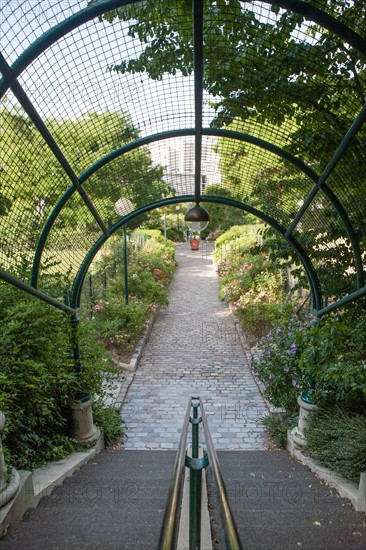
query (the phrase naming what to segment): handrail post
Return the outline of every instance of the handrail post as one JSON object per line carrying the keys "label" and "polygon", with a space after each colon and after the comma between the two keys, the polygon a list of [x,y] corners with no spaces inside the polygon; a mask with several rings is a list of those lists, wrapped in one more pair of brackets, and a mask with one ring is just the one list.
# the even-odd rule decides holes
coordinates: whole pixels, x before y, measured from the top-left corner
{"label": "handrail post", "polygon": [[191,399],[189,399],[187,407],[186,414],[183,424],[182,432],[174,466],[173,474],[169,490],[167,502],[158,545],[158,550],[171,550],[176,547],[176,542],[178,534],[178,524],[179,509],[181,498],[183,473],[185,469],[187,437],[189,425],[191,406]]}
{"label": "handrail post", "polygon": [[[209,429],[207,423],[207,419],[201,398],[191,397],[189,400],[171,482],[158,546],[158,550],[173,550],[176,546],[178,532],[177,525],[179,513],[179,504],[181,500],[182,479],[185,465],[190,471],[189,506],[189,550],[200,550],[201,546],[202,470],[210,464],[217,489],[225,537],[225,547],[229,550],[242,550],[241,544],[228,501],[225,487]],[[199,457],[199,423],[203,425],[208,454],[204,453],[202,457]],[[192,457],[187,455],[186,450],[189,423],[192,423]],[[198,413],[198,407],[200,407],[200,417]],[[194,413],[190,416],[192,408]]]}
{"label": "handrail post", "polygon": [[200,400],[201,414],[208,456],[219,497],[219,504],[223,522],[225,541],[225,547],[229,550],[242,550],[242,547],[237,529],[229,504],[225,485],[222,476],[216,452],[208,426],[206,414],[203,405],[201,398]]}
{"label": "handrail post", "polygon": [[[189,537],[189,546],[190,550],[200,550],[201,544],[201,497],[202,475],[202,469],[190,469],[190,492]],[[198,407],[200,406],[199,402],[194,402],[192,398],[193,418],[190,419],[192,424],[192,459],[199,459],[199,424],[202,420],[198,418]]]}

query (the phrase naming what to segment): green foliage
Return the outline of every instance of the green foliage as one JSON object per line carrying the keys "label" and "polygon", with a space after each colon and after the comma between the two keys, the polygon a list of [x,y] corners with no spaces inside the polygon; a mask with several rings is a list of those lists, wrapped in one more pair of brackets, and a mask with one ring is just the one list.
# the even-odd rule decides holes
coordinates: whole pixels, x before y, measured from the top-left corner
{"label": "green foliage", "polygon": [[353,414],[346,411],[342,408],[331,407],[323,409],[316,413],[311,415],[305,434],[307,439],[306,453],[326,467],[347,479],[359,482],[360,473],[366,471],[366,418],[365,414]]}
{"label": "green foliage", "polygon": [[323,405],[331,401],[353,408],[353,410],[362,409],[366,404],[366,350],[365,331],[366,311],[354,304],[352,306],[328,316],[317,326],[308,331],[306,345],[300,360],[300,367],[313,375],[315,382],[315,387],[312,392],[314,401],[319,405]]}
{"label": "green foliage", "polygon": [[310,319],[303,321],[293,317],[290,321],[279,326],[267,336],[262,338],[257,346],[259,355],[252,358],[251,365],[252,370],[264,385],[264,395],[274,406],[284,408],[288,414],[295,415],[298,408],[297,403],[298,395],[309,389],[309,374],[299,366],[299,360],[306,344],[306,334]]}
{"label": "green foliage", "polygon": [[[13,241],[19,241],[23,257],[29,260],[33,259],[34,250],[45,222],[60,198],[66,190],[64,172],[56,158],[45,144],[42,137],[21,109],[8,110],[4,106],[0,111],[0,126],[7,131],[0,132],[0,144],[3,154],[3,165],[0,169],[0,213],[2,245],[7,245],[6,256],[10,255],[14,247]],[[169,194],[170,188],[162,179],[162,167],[153,165],[148,147],[141,147],[117,158],[93,174],[90,180],[93,190],[93,200],[100,215],[108,226],[116,221],[115,202],[122,197],[129,198],[136,208],[160,198],[162,193]],[[56,120],[52,119],[46,121],[49,129],[76,173],[80,174],[107,153],[139,137],[139,133],[132,123],[129,114],[118,111],[102,113],[89,112],[77,119]],[[91,236],[99,237],[99,228],[91,219],[82,200],[76,196],[68,204],[68,209],[60,212],[55,226],[56,230],[50,233],[48,243],[51,249],[90,248]],[[15,252],[13,262],[20,262]],[[130,223],[140,223],[141,219]]]}
{"label": "green foliage", "polygon": [[102,388],[106,381],[112,382],[116,373],[106,360],[105,352],[91,331],[91,327],[84,328],[79,333],[82,357],[82,364],[80,372],[75,368],[71,343],[71,323],[68,317],[56,309],[3,284],[0,288],[0,321],[2,325],[0,340],[1,383],[0,398],[0,408],[5,414],[7,418],[4,434],[4,446],[12,464],[18,468],[33,468],[42,465],[46,462],[64,457],[75,449],[75,443],[71,435],[72,430],[69,403],[77,392],[84,391],[102,396],[105,392]]}
{"label": "green foliage", "polygon": [[282,303],[275,303],[259,302],[253,303],[249,302],[247,305],[239,307],[234,311],[240,322],[241,326],[245,327],[247,336],[251,339],[257,340],[258,338],[262,337],[279,324],[286,322],[291,316],[294,310],[294,305],[292,301],[287,300]]}
{"label": "green foliage", "polygon": [[216,249],[215,252],[216,258],[219,254],[219,250],[223,245],[230,244],[230,246],[234,240],[234,244],[239,246],[248,248],[249,246],[253,245],[258,242],[258,232],[260,225],[251,224],[246,226],[240,225],[241,226],[235,225],[231,226],[231,227],[216,239],[215,244]]}
{"label": "green foliage", "polygon": [[[318,102],[329,118],[340,109],[334,89],[338,89],[345,73],[353,75],[355,70],[352,52],[345,49],[342,41],[331,33],[326,33],[318,43],[297,41],[293,32],[303,21],[303,17],[291,12],[281,12],[270,21],[256,13],[248,6],[242,6],[239,0],[229,2],[206,2],[204,15],[210,22],[210,31],[205,34],[205,44],[208,51],[214,49],[216,54],[213,62],[205,64],[204,80],[206,89],[214,96],[221,96],[220,107],[221,119],[227,122],[234,112],[242,112],[242,117],[247,117],[254,111],[276,123],[283,121],[284,114],[290,116],[295,115],[298,109],[311,110]],[[161,79],[164,73],[176,74],[179,70],[185,75],[192,73],[193,65],[191,33],[192,23],[191,5],[184,0],[172,4],[167,0],[152,14],[148,4],[139,4],[110,11],[103,17],[110,22],[117,18],[129,22],[129,34],[147,45],[138,58],[112,65],[109,69],[123,72],[146,72],[152,79]],[[328,11],[337,10],[337,15],[360,24],[364,10],[359,4],[354,7],[340,1],[322,5]],[[240,86],[243,67],[250,65],[254,55],[257,60],[256,70],[248,72],[245,90]],[[352,77],[347,85],[351,94],[355,94],[362,104],[362,95],[358,79]],[[272,94],[262,94],[265,83],[263,74],[272,79]],[[307,32],[312,36],[322,30],[314,23]],[[297,106],[287,101],[291,91],[297,98]],[[233,45],[238,54],[229,58],[226,53],[232,51]],[[364,68],[361,64],[356,66],[360,77]],[[298,61],[302,58],[307,61],[304,65]],[[306,86],[311,79],[312,87]],[[152,42],[149,37],[157,37]]]}
{"label": "green foliage", "polygon": [[110,406],[105,406],[101,400],[97,400],[94,404],[93,409],[93,417],[96,424],[103,432],[105,445],[108,446],[113,443],[124,434],[123,423],[121,416],[121,408]]}
{"label": "green foliage", "polygon": [[261,421],[265,428],[272,441],[279,447],[285,449],[287,445],[287,431],[296,425],[294,418],[290,416],[286,413],[280,412],[275,412],[277,413],[272,413],[264,417]]}
{"label": "green foliage", "polygon": [[289,412],[295,412],[297,396],[303,391],[308,391],[311,379],[310,394],[315,403],[321,406],[336,406],[356,413],[364,411],[366,404],[366,375],[364,330],[366,313],[361,307],[353,306],[352,310],[348,308],[324,319],[320,326],[314,326],[310,315],[304,321],[294,318],[287,324],[280,325],[258,343],[259,357],[252,360],[252,368],[265,385],[265,395],[274,406],[284,407]]}
{"label": "green foliage", "polygon": [[104,251],[101,260],[94,264],[92,277],[94,290],[94,323],[97,331],[107,348],[112,346],[122,352],[127,352],[135,346],[144,330],[149,319],[159,306],[168,304],[166,289],[168,283],[172,280],[176,267],[174,256],[174,244],[168,241],[166,247],[160,231],[149,230],[134,233],[136,237],[140,234],[149,236],[142,246],[138,246],[137,251],[129,250],[128,277],[129,304],[125,304],[124,274],[121,270],[122,247],[118,241],[112,241]]}
{"label": "green foliage", "polygon": [[98,333],[107,346],[111,345],[117,347],[130,349],[136,344],[146,325],[146,321],[149,317],[150,310],[147,305],[140,301],[136,300],[130,299],[128,304],[125,304],[123,296],[115,297],[112,287],[106,296],[108,300],[101,302],[100,307],[95,316],[95,325]]}
{"label": "green foliage", "polygon": [[139,229],[134,231],[133,234],[141,234],[149,238],[151,238],[157,241],[158,242],[163,243],[164,241],[164,237],[161,231],[157,229],[142,229],[144,230]]}
{"label": "green foliage", "polygon": [[259,237],[258,226],[235,226],[218,238],[216,242],[215,256],[222,259],[218,261],[218,271],[220,278],[220,296],[229,301],[235,309],[235,314],[241,322],[246,334],[257,339],[265,334],[281,320],[289,319],[294,310],[294,303],[285,296],[285,287],[284,272],[280,265],[273,264],[257,244]]}
{"label": "green foliage", "polygon": [[[329,215],[327,231],[333,236],[330,240],[327,232],[320,234],[320,226],[313,232],[317,234],[314,247],[309,249],[309,256],[323,285],[324,300],[330,299],[334,300],[344,296],[345,288],[352,288],[354,284],[354,271],[349,269],[354,263],[354,259],[350,245],[345,239],[340,226],[332,222]],[[290,268],[297,281],[295,288],[309,288],[309,282],[305,271],[294,249],[272,228],[266,227],[262,233],[263,241],[260,249],[267,254],[272,263],[279,263]],[[315,216],[316,205],[311,208]],[[324,210],[327,206],[323,205],[320,209]],[[337,247],[333,245],[338,238]]]}

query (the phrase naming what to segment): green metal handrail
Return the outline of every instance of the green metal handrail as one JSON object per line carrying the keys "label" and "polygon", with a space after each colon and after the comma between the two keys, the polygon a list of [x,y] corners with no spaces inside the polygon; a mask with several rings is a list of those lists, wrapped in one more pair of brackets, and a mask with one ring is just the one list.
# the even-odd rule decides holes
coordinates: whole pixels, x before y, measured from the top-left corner
{"label": "green metal handrail", "polygon": [[[200,550],[201,544],[202,470],[211,465],[217,491],[226,547],[229,550],[241,550],[242,548],[235,522],[228,501],[227,494],[216,453],[212,440],[202,401],[199,397],[190,397],[188,404],[170,486],[158,547],[158,550],[173,550],[176,546],[178,534],[179,505],[182,499],[182,485],[185,466],[190,469],[189,528],[189,550]],[[208,453],[199,458],[199,424],[203,426]],[[192,424],[192,457],[187,456],[186,451],[189,422]],[[193,408],[193,415],[189,416],[191,408]],[[199,407],[201,416],[197,415]]]}
{"label": "green metal handrail", "polygon": [[242,547],[239,536],[231,510],[229,504],[225,484],[222,476],[217,454],[212,439],[202,401],[200,398],[200,405],[206,444],[210,467],[211,467],[216,486],[222,520],[226,546],[227,550],[241,550]]}
{"label": "green metal handrail", "polygon": [[174,466],[172,478],[169,490],[167,502],[158,547],[159,550],[170,550],[175,548],[178,534],[179,505],[181,501],[183,480],[183,476],[185,468],[185,462],[187,442],[191,404],[191,400],[189,400],[184,422],[178,450]]}

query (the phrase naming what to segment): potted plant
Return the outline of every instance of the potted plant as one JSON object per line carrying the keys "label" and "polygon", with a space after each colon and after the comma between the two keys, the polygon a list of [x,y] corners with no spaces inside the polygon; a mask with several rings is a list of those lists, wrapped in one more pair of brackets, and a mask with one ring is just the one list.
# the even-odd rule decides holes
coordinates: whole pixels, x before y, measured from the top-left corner
{"label": "potted plant", "polygon": [[191,250],[199,250],[199,240],[194,234],[190,241]]}

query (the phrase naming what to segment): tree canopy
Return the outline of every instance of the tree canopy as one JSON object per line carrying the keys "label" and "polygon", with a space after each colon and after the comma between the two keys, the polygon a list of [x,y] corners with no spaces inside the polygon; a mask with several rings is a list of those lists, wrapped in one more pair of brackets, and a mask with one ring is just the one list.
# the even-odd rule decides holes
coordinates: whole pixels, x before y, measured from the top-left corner
{"label": "tree canopy", "polygon": [[[21,257],[22,265],[25,256],[31,259],[45,221],[69,186],[70,182],[61,166],[36,129],[22,110],[8,110],[4,107],[0,113],[3,132],[1,137],[3,156],[0,178],[1,207],[0,214],[3,218],[1,229],[3,254],[8,254],[6,243],[21,236],[23,245],[21,254],[17,254],[13,260],[17,264]],[[119,198],[128,198],[137,208],[145,204],[146,199],[157,200],[169,189],[162,179],[162,167],[153,164],[149,150],[145,147],[137,149],[116,159],[97,172],[86,185],[86,190],[109,225],[116,220],[115,204]],[[112,151],[138,137],[138,132],[133,126],[128,115],[118,112],[109,112],[101,114],[91,112],[77,120],[47,120],[48,126],[76,173],[81,174],[84,168],[99,160],[101,147],[107,142]],[[49,243],[50,253],[59,247],[62,240],[60,234],[68,236],[62,246],[82,248],[97,238],[98,234],[95,224],[78,194],[59,215]]]}

